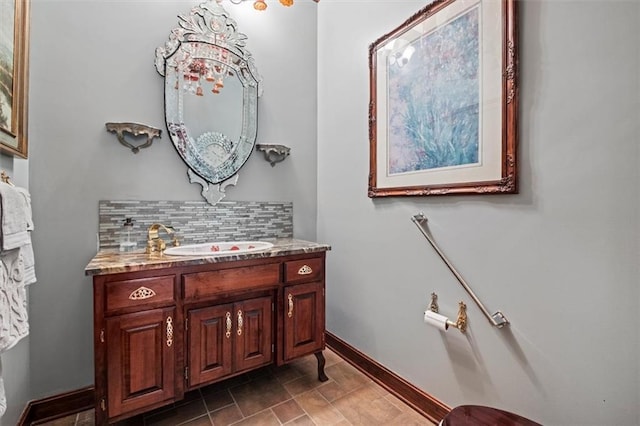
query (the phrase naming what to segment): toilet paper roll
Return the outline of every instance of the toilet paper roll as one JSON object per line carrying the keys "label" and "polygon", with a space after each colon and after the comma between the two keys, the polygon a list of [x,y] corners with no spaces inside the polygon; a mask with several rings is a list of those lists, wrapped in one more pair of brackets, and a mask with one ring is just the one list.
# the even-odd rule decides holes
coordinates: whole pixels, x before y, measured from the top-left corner
{"label": "toilet paper roll", "polygon": [[442,331],[447,331],[449,326],[447,317],[439,314],[430,310],[426,310],[424,316],[424,322],[432,326],[433,326]]}

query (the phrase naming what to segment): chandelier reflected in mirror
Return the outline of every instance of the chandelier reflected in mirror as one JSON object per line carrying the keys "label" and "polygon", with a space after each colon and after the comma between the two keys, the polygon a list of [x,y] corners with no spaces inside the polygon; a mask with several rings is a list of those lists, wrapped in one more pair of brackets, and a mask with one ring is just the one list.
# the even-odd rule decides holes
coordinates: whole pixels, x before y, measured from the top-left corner
{"label": "chandelier reflected in mirror", "polygon": [[[253,7],[257,10],[263,11],[267,8],[267,4],[265,0],[228,0],[235,4],[239,4],[245,1],[253,1]],[[294,5],[294,0],[279,0],[280,4],[287,7]],[[222,3],[223,0],[215,0],[219,3]],[[318,4],[319,0],[312,0]]]}
{"label": "chandelier reflected in mirror", "polygon": [[[189,61],[183,61],[178,64],[178,70],[183,77],[185,83],[183,86],[186,92],[198,96],[204,96],[203,82],[209,83],[211,92],[218,95],[224,86],[224,77],[234,77],[233,71],[229,66],[229,55],[227,50],[217,48],[214,46],[210,48],[219,53],[218,58],[212,59],[196,58]],[[178,90],[178,83],[176,80],[175,89]]]}

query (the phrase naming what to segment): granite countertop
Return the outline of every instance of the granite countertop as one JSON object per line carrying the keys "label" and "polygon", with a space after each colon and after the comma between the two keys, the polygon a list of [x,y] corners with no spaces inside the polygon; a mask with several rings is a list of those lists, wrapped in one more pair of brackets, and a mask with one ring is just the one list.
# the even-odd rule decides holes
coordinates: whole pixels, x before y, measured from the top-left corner
{"label": "granite countertop", "polygon": [[222,262],[282,256],[327,251],[331,249],[330,245],[295,239],[264,239],[274,244],[272,248],[263,251],[238,254],[211,256],[174,256],[157,253],[146,254],[144,249],[124,253],[117,250],[100,250],[85,268],[85,275],[98,275],[156,269],[178,266],[188,266]]}

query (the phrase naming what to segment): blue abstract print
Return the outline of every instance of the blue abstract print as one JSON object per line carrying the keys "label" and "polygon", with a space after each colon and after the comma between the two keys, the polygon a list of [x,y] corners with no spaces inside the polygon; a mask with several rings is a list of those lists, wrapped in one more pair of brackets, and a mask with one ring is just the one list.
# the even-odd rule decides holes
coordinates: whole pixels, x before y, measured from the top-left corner
{"label": "blue abstract print", "polygon": [[480,96],[479,75],[479,7],[476,6],[437,29],[424,35],[402,49],[390,55],[387,62],[388,82],[388,174],[398,174],[474,164],[479,162],[479,100]]}

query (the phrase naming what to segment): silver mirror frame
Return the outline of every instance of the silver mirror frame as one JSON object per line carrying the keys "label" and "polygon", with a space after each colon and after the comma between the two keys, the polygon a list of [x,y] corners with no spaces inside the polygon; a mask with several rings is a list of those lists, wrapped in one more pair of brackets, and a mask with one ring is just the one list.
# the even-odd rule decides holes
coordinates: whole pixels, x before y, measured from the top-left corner
{"label": "silver mirror frame", "polygon": [[[165,46],[156,48],[155,66],[158,73],[165,78],[165,116],[168,132],[175,148],[188,167],[190,182],[200,184],[203,188],[203,196],[210,204],[214,204],[224,197],[224,186],[237,183],[237,172],[245,163],[253,151],[257,135],[257,98],[262,95],[262,78],[258,72],[252,55],[246,48],[247,35],[237,31],[237,24],[220,4],[212,0],[193,8],[188,15],[178,15],[179,26],[171,31]],[[183,91],[174,89],[176,84],[183,84],[177,69],[184,58],[198,58],[211,59],[220,48],[226,50],[233,59],[230,64],[243,87],[242,100],[242,122],[239,141],[233,141],[234,149],[227,159],[219,163],[211,160],[198,148],[197,143],[190,135],[183,116]],[[204,195],[210,191],[216,192],[219,196]],[[213,189],[217,185],[217,190]]]}

